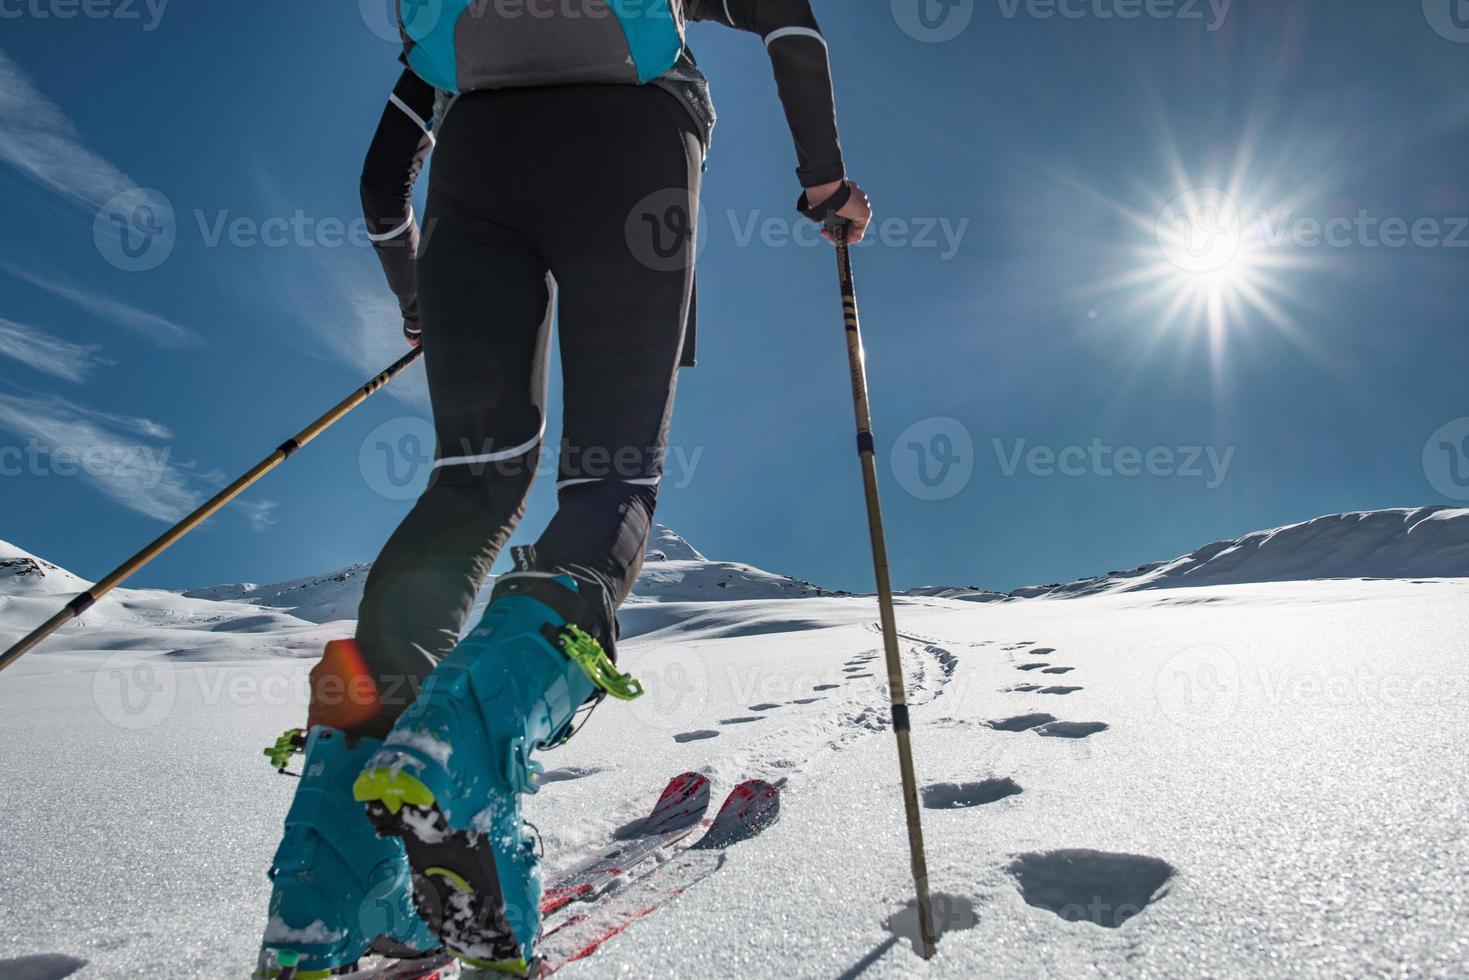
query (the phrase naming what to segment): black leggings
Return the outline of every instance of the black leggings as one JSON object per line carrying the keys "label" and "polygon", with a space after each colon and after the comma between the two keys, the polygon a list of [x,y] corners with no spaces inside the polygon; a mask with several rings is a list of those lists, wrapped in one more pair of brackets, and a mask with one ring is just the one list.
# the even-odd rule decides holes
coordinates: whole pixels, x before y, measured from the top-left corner
{"label": "black leggings", "polygon": [[360,611],[357,640],[385,703],[377,719],[361,733],[383,736],[439,660],[454,648],[488,572],[519,522],[541,455],[551,315],[558,323],[564,396],[557,513],[535,546],[520,557],[533,570],[571,570],[605,614],[582,626],[609,639],[615,635],[615,614],[638,574],[654,511],[693,281],[693,224],[703,150],[690,117],[672,95],[655,87],[609,85],[552,87],[475,93],[461,97],[448,112],[434,155],[418,273],[426,365],[437,437],[436,465],[430,486],[385,546],[369,577]]}

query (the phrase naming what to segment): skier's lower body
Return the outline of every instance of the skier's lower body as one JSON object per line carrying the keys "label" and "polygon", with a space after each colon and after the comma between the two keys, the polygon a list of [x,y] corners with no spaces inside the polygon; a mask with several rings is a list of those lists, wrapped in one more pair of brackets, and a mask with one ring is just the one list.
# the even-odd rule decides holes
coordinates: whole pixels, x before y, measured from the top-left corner
{"label": "skier's lower body", "polygon": [[[321,806],[304,807],[275,860],[272,920],[280,937],[349,936],[301,965],[317,969],[348,964],[374,940],[360,897],[391,877],[392,902],[403,900],[409,862],[418,911],[388,939],[420,941],[425,921],[455,953],[478,963],[518,969],[530,961],[540,926],[538,861],[520,815],[519,794],[538,788],[530,752],[567,736],[575,711],[601,688],[627,697],[610,662],[617,633],[615,613],[638,575],[656,501],[693,280],[695,202],[703,152],[692,121],[677,100],[657,87],[567,86],[475,93],[458,99],[438,136],[418,270],[425,356],[438,445],[430,486],[388,542],[368,578],[355,643],[337,645],[314,671],[310,731],[337,734],[358,802],[324,820]],[[557,513],[535,545],[517,551],[515,571],[500,578],[483,622],[460,643],[460,635],[490,568],[515,529],[541,459],[552,308],[557,311],[564,391]],[[323,898],[343,873],[334,867],[312,880],[311,848],[351,861],[355,853],[333,842],[373,825],[402,875],[375,866],[351,869],[344,908],[323,910]]]}

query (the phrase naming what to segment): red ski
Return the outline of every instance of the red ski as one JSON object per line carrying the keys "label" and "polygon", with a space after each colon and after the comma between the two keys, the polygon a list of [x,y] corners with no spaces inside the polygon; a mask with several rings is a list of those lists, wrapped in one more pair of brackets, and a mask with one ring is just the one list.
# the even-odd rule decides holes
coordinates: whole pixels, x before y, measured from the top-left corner
{"label": "red ski", "polygon": [[702,880],[714,874],[724,863],[726,848],[760,834],[778,820],[780,803],[778,787],[758,779],[739,784],[730,794],[707,832],[693,845],[581,911],[549,924],[537,947],[534,977],[546,977],[567,964],[591,956],[610,940]]}
{"label": "red ski", "polygon": [[665,848],[690,835],[702,819],[710,804],[709,780],[699,773],[687,772],[673,778],[667,785],[649,816],[622,830],[619,835],[625,841],[558,876],[544,889],[541,905],[542,916],[549,915],[575,902],[593,900],[613,885],[635,867]]}

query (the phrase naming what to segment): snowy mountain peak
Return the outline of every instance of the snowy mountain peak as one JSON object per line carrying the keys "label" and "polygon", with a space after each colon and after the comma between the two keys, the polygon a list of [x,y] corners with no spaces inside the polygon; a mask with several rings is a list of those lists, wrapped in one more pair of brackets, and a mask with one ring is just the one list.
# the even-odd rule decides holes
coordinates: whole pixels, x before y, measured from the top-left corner
{"label": "snowy mountain peak", "polygon": [[64,594],[80,592],[90,584],[65,569],[37,557],[7,542],[0,541],[0,595],[37,595]]}
{"label": "snowy mountain peak", "polygon": [[315,623],[355,619],[371,563],[362,563],[324,574],[266,585],[248,584],[223,585],[191,590],[182,593],[185,597],[220,601],[243,602],[276,609],[285,609],[298,618]]}
{"label": "snowy mountain peak", "polygon": [[694,548],[683,538],[671,529],[661,524],[655,524],[647,545],[645,561],[707,561],[706,557]]}

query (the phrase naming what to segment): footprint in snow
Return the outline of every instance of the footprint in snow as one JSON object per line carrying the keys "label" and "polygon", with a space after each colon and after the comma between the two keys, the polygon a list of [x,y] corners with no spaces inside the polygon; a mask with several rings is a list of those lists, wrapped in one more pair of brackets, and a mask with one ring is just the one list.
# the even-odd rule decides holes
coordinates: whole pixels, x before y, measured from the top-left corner
{"label": "footprint in snow", "polygon": [[1030,654],[1038,656],[1042,656],[1051,654],[1055,652],[1055,648],[1047,647],[1037,647],[1030,650]]}
{"label": "footprint in snow", "polygon": [[1057,721],[1055,716],[1045,713],[1031,713],[1000,720],[992,720],[986,723],[991,728],[999,731],[1014,732],[1022,732]]}
{"label": "footprint in snow", "polygon": [[753,712],[761,712],[773,710],[780,708],[782,705],[775,703],[764,703],[751,706],[747,709]]}
{"label": "footprint in snow", "polygon": [[1023,793],[1022,789],[1013,779],[1007,778],[990,778],[979,782],[959,783],[941,783],[925,786],[921,792],[923,805],[930,809],[961,809],[989,804]]}
{"label": "footprint in snow", "polygon": [[607,771],[606,767],[594,767],[568,767],[551,770],[544,773],[540,776],[540,781],[547,784],[565,781],[571,781],[581,779]]}
{"label": "footprint in snow", "polygon": [[945,678],[952,678],[957,670],[959,662],[958,656],[946,649],[936,645],[929,645],[924,650],[934,656],[938,663],[939,667]]}
{"label": "footprint in snow", "polygon": [[694,731],[676,734],[673,737],[677,743],[685,743],[715,738],[719,736],[719,732],[712,730],[697,730]]}
{"label": "footprint in snow", "polygon": [[853,673],[848,675],[848,679],[865,679],[872,678],[874,675],[870,673]]}
{"label": "footprint in snow", "polygon": [[822,698],[805,698],[803,699],[797,699],[790,703],[800,705],[807,705],[816,703],[826,699]]}
{"label": "footprint in snow", "polygon": [[[931,896],[932,915],[931,919],[936,939],[948,933],[971,929],[978,925],[978,917],[972,901],[965,897],[942,893],[936,893]],[[903,939],[907,939],[916,952],[921,942],[916,900],[912,900],[903,910],[885,920],[884,926],[892,934],[891,938],[877,949],[884,952],[894,943]],[[862,971],[855,968],[842,975],[846,977],[858,976]]]}
{"label": "footprint in snow", "polygon": [[1029,905],[1049,911],[1070,922],[1089,922],[1105,928],[1117,928],[1166,895],[1176,869],[1165,861],[1147,856],[1079,849],[1020,854],[1005,869],[1015,882],[1022,897]]}
{"label": "footprint in snow", "polygon": [[747,724],[763,720],[763,716],[744,716],[720,720],[719,724],[727,726],[732,725]]}
{"label": "footprint in snow", "polygon": [[1044,725],[1037,729],[1038,734],[1045,737],[1056,737],[1072,739],[1082,739],[1109,729],[1109,725],[1099,722],[1062,722],[1058,721]]}
{"label": "footprint in snow", "polygon": [[1035,692],[1041,690],[1042,685],[1038,684],[1021,684],[1002,689],[1005,693],[1020,692],[1024,693]]}
{"label": "footprint in snow", "polygon": [[70,976],[89,964],[87,960],[63,954],[36,954],[8,959],[0,959],[0,975],[10,980],[59,980]]}
{"label": "footprint in snow", "polygon": [[1068,695],[1084,689],[1079,686],[1049,686],[1041,689],[1039,693],[1051,695]]}
{"label": "footprint in snow", "polygon": [[1016,669],[1023,671],[1028,671],[1040,669],[1049,666],[1048,664],[1041,662],[1037,662],[1018,665]]}
{"label": "footprint in snow", "polygon": [[838,689],[841,686],[837,684],[823,684],[814,686],[812,690],[819,691],[825,691]]}
{"label": "footprint in snow", "polygon": [[1048,674],[1058,675],[1067,673],[1075,669],[1074,667],[1064,666],[1060,666],[1058,667],[1047,667],[1041,672]]}

